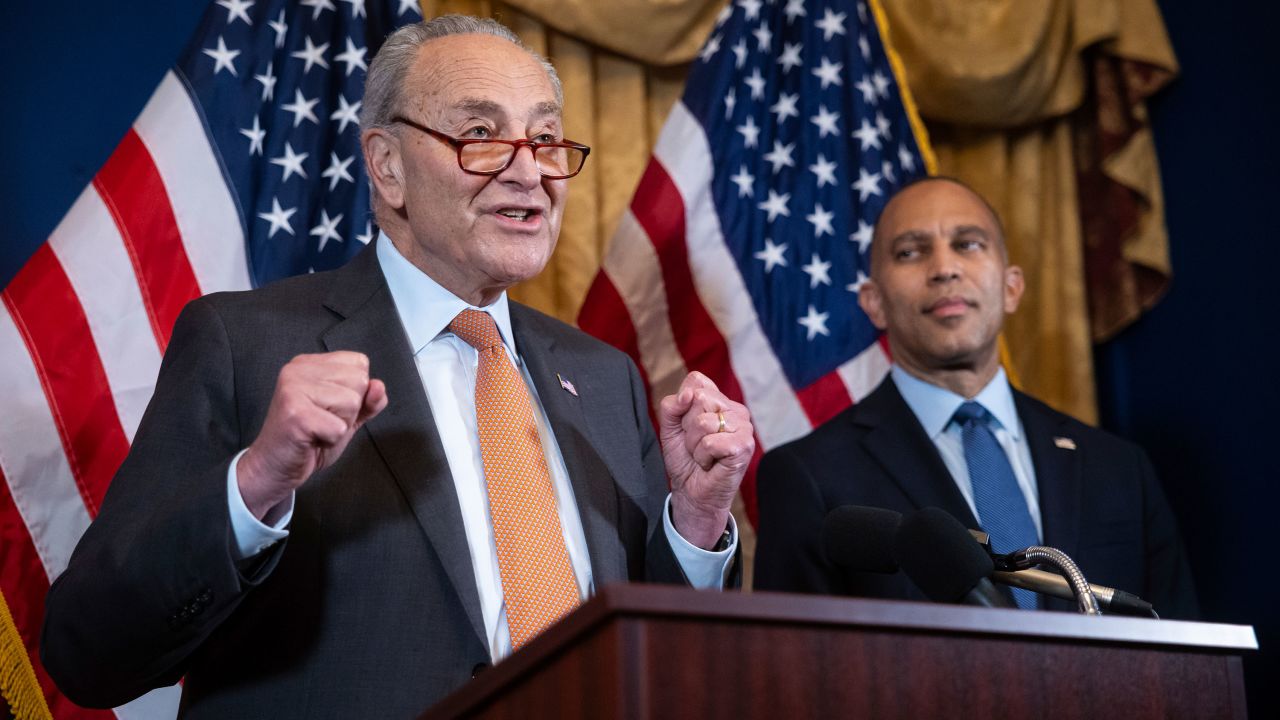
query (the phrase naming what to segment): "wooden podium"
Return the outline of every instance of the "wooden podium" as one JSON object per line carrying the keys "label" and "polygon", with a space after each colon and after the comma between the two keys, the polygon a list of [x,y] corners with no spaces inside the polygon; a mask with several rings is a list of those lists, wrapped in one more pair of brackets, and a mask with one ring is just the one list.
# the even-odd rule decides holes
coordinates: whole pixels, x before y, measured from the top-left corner
{"label": "wooden podium", "polygon": [[486,671],[428,711],[424,718],[677,718],[751,720],[758,718],[1107,718],[1244,718],[1246,713],[1241,654],[1258,648],[1252,627],[1227,625],[767,593],[707,592],[652,585],[610,586],[520,652]]}

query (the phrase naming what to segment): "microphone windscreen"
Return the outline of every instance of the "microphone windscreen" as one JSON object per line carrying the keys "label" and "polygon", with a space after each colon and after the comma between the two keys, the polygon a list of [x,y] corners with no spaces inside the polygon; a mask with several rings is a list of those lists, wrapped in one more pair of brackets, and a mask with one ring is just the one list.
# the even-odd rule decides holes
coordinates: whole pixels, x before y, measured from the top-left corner
{"label": "microphone windscreen", "polygon": [[833,509],[824,519],[822,529],[822,544],[828,560],[835,566],[848,571],[884,573],[896,573],[899,565],[893,555],[893,540],[902,518],[901,513],[886,509],[853,505],[846,505]]}
{"label": "microphone windscreen", "polygon": [[937,602],[958,603],[984,578],[988,577],[994,570],[993,562],[981,545],[976,542],[965,527],[953,517],[939,508],[925,508],[903,518],[894,539],[893,554],[904,573],[931,599]]}

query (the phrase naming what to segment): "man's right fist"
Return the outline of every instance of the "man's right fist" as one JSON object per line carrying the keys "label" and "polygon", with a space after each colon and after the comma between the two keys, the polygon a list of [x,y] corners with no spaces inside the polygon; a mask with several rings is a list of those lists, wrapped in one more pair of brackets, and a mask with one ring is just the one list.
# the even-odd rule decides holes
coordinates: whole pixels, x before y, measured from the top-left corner
{"label": "man's right fist", "polygon": [[341,454],[356,431],[385,408],[388,400],[383,382],[369,377],[369,360],[363,353],[339,351],[330,353],[298,355],[281,369],[264,424],[260,433],[240,459],[236,469],[239,488],[247,508],[258,520],[263,520],[273,508],[285,500],[315,472],[331,464]]}

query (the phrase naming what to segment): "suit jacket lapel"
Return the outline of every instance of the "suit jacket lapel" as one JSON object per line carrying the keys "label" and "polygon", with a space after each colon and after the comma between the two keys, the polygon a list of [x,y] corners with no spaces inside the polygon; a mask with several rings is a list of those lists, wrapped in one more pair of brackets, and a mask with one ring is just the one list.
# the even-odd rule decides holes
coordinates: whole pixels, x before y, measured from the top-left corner
{"label": "suit jacket lapel", "polygon": [[877,389],[854,407],[849,421],[868,429],[862,440],[866,449],[882,466],[887,474],[908,497],[916,508],[937,507],[945,510],[969,528],[979,528],[977,521],[934,445],[897,389],[891,378],[886,378]]}
{"label": "suit jacket lapel", "polygon": [[386,409],[365,426],[446,571],[483,646],[489,647],[459,504],[451,473],[412,354],[371,245],[337,275],[337,283],[324,305],[343,318],[324,335],[323,342],[328,350],[356,350],[369,355],[371,376],[384,380],[390,401]]}
{"label": "suit jacket lapel", "polygon": [[[1044,543],[1057,548],[1071,556],[1075,553],[1079,538],[1082,483],[1080,462],[1073,438],[1069,436],[1065,420],[1022,393],[1014,391],[1015,402],[1026,436],[1035,471],[1039,497]],[[1072,440],[1072,444],[1062,447],[1056,442],[1063,439]]]}
{"label": "suit jacket lapel", "polygon": [[[607,452],[608,445],[598,441],[582,407],[597,392],[608,392],[603,388],[590,388],[591,370],[588,363],[574,352],[558,347],[552,331],[536,331],[537,317],[531,310],[512,302],[511,307],[512,325],[517,347],[536,389],[566,466],[588,546],[595,587],[627,579],[626,550],[618,534],[618,495],[612,479],[624,470],[613,465],[620,461]],[[558,374],[573,383],[579,394],[571,394],[561,386]]]}

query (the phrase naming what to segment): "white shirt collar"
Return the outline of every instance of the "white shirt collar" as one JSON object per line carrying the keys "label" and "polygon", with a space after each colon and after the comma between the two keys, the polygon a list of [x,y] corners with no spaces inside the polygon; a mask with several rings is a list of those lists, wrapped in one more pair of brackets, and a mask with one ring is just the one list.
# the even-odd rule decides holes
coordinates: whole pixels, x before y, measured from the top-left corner
{"label": "white shirt collar", "polygon": [[[949,390],[921,380],[895,364],[891,369],[891,375],[901,395],[920,422],[930,438],[935,438],[945,431],[955,412],[967,399]],[[1016,441],[1020,439],[1021,430],[1012,393],[1005,371],[1000,367],[992,379],[973,399],[987,409],[996,420]]]}
{"label": "white shirt collar", "polygon": [[505,291],[488,307],[476,307],[457,297],[411,263],[397,250],[389,237],[380,231],[376,241],[376,253],[395,305],[415,355],[429,343],[447,330],[449,323],[463,310],[469,308],[489,313],[495,321],[503,341],[512,357],[518,357],[511,325],[508,298]]}

